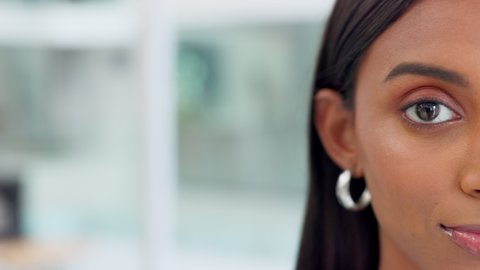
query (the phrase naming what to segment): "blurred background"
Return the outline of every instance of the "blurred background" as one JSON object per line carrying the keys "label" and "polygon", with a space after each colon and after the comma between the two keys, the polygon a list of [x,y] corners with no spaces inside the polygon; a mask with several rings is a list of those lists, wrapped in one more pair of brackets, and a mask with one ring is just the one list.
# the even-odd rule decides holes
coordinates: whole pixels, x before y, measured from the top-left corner
{"label": "blurred background", "polygon": [[306,131],[310,87],[318,48],[324,25],[334,0],[242,1],[196,0],[0,0],[0,269],[102,270],[106,269],[127,270],[247,269],[278,270],[294,268],[304,211],[307,181]]}

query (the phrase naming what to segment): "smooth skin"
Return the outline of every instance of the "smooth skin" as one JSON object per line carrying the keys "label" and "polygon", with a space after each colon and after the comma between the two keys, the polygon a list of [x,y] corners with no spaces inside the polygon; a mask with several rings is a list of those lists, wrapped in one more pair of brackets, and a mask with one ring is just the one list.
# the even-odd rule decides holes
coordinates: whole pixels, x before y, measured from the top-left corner
{"label": "smooth skin", "polygon": [[[355,177],[363,177],[372,195],[372,206],[379,224],[380,248],[380,270],[403,269],[480,269],[480,257],[472,254],[454,244],[441,228],[442,224],[448,226],[480,224],[480,7],[480,1],[425,0],[416,2],[402,17],[375,40],[360,64],[356,82],[353,108],[346,108],[337,92],[331,89],[322,89],[315,96],[315,125],[328,154],[341,168],[352,170]],[[434,104],[439,115],[426,120],[417,113],[422,104]]]}

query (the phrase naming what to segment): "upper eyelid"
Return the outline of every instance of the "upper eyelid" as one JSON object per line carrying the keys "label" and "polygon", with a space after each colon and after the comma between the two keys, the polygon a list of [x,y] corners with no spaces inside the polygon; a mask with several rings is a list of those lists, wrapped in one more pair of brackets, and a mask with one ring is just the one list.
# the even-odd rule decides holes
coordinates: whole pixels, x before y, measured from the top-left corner
{"label": "upper eyelid", "polygon": [[401,111],[405,111],[412,106],[415,105],[423,103],[430,102],[438,103],[445,106],[453,111],[458,114],[451,106],[447,104],[443,101],[437,98],[431,97],[427,97],[429,98],[420,98],[414,101],[412,101],[401,107]]}
{"label": "upper eyelid", "polygon": [[[408,107],[418,103],[425,102],[436,102],[441,104],[447,107],[457,114],[463,117],[466,117],[467,109],[459,103],[458,96],[453,95],[451,91],[443,87],[437,85],[429,84],[418,87],[411,88],[403,94],[401,95],[400,99],[403,100],[411,99],[410,96],[414,97],[412,101],[407,102],[407,104],[399,107],[402,111],[406,110]],[[462,96],[461,99],[465,99]]]}

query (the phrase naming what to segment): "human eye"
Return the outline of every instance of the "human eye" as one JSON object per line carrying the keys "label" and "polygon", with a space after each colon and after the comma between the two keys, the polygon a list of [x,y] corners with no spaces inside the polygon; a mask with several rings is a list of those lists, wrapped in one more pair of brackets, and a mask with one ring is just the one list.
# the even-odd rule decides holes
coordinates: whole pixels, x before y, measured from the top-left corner
{"label": "human eye", "polygon": [[458,114],[456,113],[446,105],[440,102],[433,100],[421,100],[407,106],[404,110],[404,114],[407,119],[415,123],[420,124],[424,124],[428,125],[439,124],[454,120],[458,118]]}

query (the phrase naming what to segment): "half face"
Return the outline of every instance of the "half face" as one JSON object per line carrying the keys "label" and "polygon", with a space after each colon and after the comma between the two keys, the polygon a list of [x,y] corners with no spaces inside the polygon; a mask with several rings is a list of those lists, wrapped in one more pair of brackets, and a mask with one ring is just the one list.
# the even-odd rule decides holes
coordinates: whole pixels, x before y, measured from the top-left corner
{"label": "half face", "polygon": [[354,115],[354,131],[359,151],[359,160],[369,189],[372,194],[372,205],[380,226],[381,252],[381,269],[480,269],[480,31],[480,1],[427,0],[418,2],[372,44],[361,65],[357,76]]}

